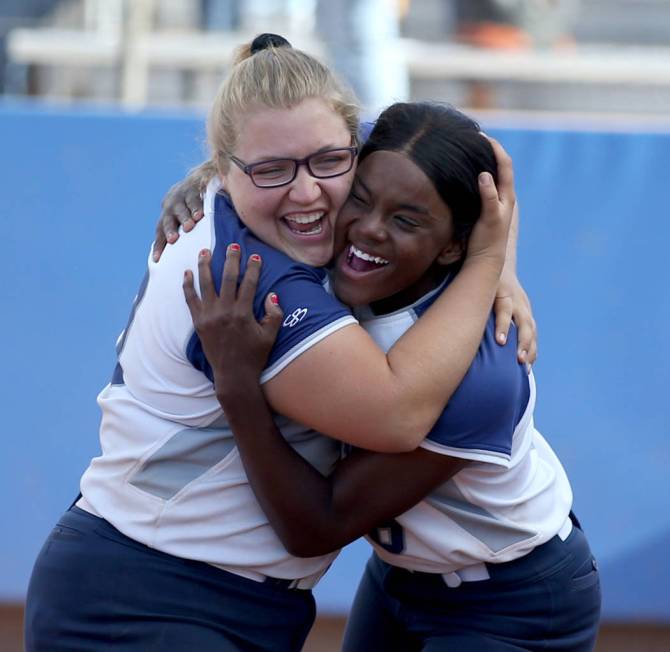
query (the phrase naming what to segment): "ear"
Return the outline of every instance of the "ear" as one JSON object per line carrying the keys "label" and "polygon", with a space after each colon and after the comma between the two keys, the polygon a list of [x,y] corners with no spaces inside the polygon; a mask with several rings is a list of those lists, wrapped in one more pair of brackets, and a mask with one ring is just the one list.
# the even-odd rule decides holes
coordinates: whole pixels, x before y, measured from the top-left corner
{"label": "ear", "polygon": [[437,257],[436,262],[441,265],[450,265],[460,260],[463,256],[465,252],[461,243],[453,239],[440,253]]}

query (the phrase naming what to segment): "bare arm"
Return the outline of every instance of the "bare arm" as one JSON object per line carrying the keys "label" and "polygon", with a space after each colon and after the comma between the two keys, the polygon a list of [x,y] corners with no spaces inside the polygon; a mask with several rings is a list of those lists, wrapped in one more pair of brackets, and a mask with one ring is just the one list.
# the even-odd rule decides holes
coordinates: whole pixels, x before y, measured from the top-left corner
{"label": "bare arm", "polygon": [[[512,320],[516,322],[518,339],[518,357],[520,362],[534,363],[537,355],[537,330],[528,296],[518,279],[516,273],[518,222],[518,205],[514,210],[509,236],[505,263],[497,290],[493,307],[496,317],[496,330],[498,334],[498,343],[504,346]],[[179,237],[179,228],[183,227],[184,233],[192,230],[203,214],[202,192],[207,183],[216,173],[215,164],[210,160],[194,168],[185,179],[172,186],[163,200],[161,215],[157,224],[153,252],[154,260],[158,261],[166,244],[173,244]]]}
{"label": "bare arm", "polygon": [[[499,192],[488,174],[483,174],[480,183],[482,214],[470,238],[466,260],[456,278],[415,325],[407,331],[385,355],[361,326],[349,325],[335,332],[308,349],[264,385],[265,395],[274,410],[309,427],[359,447],[382,452],[399,452],[413,450],[429,431],[467,371],[478,348],[493,301],[504,259],[509,225],[515,201],[511,161],[500,145],[494,142],[499,172]],[[213,288],[209,257],[205,255],[199,259],[199,278],[204,300],[211,309],[204,312],[204,319],[195,323],[199,333],[211,331],[210,348],[204,347],[207,358],[214,369],[224,343],[217,343],[218,319],[229,318],[215,309],[219,298]],[[223,285],[229,284],[224,270]]]}
{"label": "bare arm", "polygon": [[259,386],[239,382],[238,389],[227,396],[224,390],[217,393],[231,425],[252,488],[264,512],[284,545],[291,554],[306,557],[324,554],[341,547],[372,530],[375,526],[406,511],[466,465],[468,461],[431,452],[420,448],[408,453],[377,453],[358,449],[339,464],[330,476],[325,477],[294,451],[277,430]]}
{"label": "bare arm", "polygon": [[[272,409],[298,422],[356,446],[382,452],[400,452],[414,449],[428,432],[467,371],[476,352],[489,314],[502,265],[511,210],[507,198],[500,200],[492,182],[481,187],[484,208],[470,240],[468,256],[459,274],[416,325],[400,338],[387,356],[358,324],[345,326],[309,348],[263,386]],[[238,261],[240,252],[230,247],[224,269],[220,296],[215,292],[208,252],[198,258],[199,280],[204,309],[193,320],[212,369],[218,368],[228,346],[223,327],[232,317],[227,308],[226,288],[234,287],[237,277],[228,263],[228,257]]]}
{"label": "bare arm", "polygon": [[400,452],[414,449],[428,432],[466,373],[478,348],[493,301],[504,259],[508,228],[514,204],[513,175],[511,161],[498,144],[494,143],[499,169],[499,193],[488,176],[489,184],[480,184],[483,211],[470,239],[466,260],[457,277],[420,320],[401,337],[385,356],[361,327],[351,326],[342,329],[308,350],[265,385],[266,396],[273,409],[303,424],[359,447],[382,452]]}
{"label": "bare arm", "polygon": [[[226,262],[228,283],[221,288],[221,295],[230,318],[221,330],[225,341],[218,338],[215,344],[224,350],[214,370],[217,395],[233,431],[251,485],[263,510],[288,551],[297,556],[316,556],[339,548],[369,531],[378,524],[405,511],[466,465],[467,461],[421,450],[401,454],[382,454],[358,450],[338,464],[332,476],[325,477],[295,452],[277,429],[259,384],[259,377],[282,321],[281,309],[270,298],[266,299],[266,316],[259,324],[251,311],[261,261],[250,259],[240,290],[235,292],[240,257],[230,254]],[[199,321],[203,305],[194,290],[191,276],[187,275],[184,284],[185,296],[195,322]],[[212,334],[205,332],[200,335],[204,347],[208,348]]]}

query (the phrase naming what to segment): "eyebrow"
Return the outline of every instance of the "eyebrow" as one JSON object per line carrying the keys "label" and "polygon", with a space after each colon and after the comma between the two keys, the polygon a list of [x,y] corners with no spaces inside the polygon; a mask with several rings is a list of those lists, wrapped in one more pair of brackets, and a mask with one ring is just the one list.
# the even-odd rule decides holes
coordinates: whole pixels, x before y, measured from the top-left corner
{"label": "eyebrow", "polygon": [[[404,210],[408,210],[432,218],[434,217],[426,208],[410,204],[399,204],[397,208]],[[356,175],[355,178],[355,182],[362,186],[365,191],[370,195],[373,194],[367,186],[362,180],[360,176]]]}

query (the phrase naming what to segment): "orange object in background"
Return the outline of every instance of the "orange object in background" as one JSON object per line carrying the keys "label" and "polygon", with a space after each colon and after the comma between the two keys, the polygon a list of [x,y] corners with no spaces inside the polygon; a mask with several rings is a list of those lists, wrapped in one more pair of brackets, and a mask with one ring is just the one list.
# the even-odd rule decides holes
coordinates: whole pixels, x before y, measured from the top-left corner
{"label": "orange object in background", "polygon": [[489,21],[474,23],[468,23],[460,26],[456,34],[456,40],[477,47],[496,49],[529,49],[532,45],[532,39],[525,31],[514,25]]}

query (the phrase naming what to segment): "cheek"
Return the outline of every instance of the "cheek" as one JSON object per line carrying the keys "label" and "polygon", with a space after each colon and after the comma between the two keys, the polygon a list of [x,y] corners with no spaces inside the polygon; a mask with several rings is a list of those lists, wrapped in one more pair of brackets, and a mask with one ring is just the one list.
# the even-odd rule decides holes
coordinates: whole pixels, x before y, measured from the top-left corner
{"label": "cheek", "polygon": [[347,202],[353,181],[353,171],[342,177],[337,177],[331,181],[336,182],[330,187],[329,192],[333,206],[336,211],[341,211],[346,210]]}
{"label": "cheek", "polygon": [[271,190],[266,194],[260,194],[264,191],[238,191],[237,193],[231,192],[231,198],[240,218],[247,224],[253,224],[257,227],[269,224],[274,221],[275,215],[277,211],[279,202]]}
{"label": "cheek", "polygon": [[347,201],[337,216],[335,233],[337,237],[345,238],[350,227],[357,220],[357,214],[351,205],[351,201]]}

